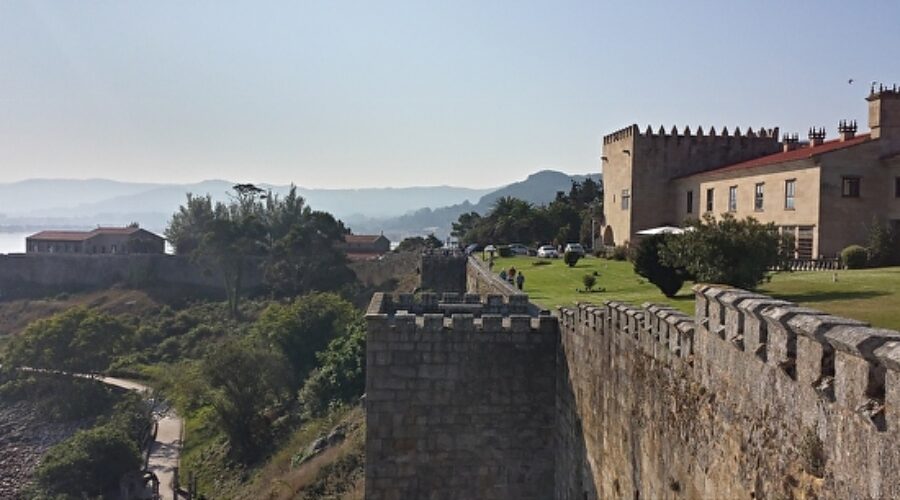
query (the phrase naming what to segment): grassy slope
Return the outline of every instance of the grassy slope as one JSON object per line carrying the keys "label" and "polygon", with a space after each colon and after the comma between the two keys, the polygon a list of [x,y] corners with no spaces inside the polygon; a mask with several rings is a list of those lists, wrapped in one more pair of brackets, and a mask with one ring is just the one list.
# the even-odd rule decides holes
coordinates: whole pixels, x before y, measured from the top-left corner
{"label": "grassy slope", "polygon": [[[513,266],[525,273],[525,290],[535,302],[549,308],[581,301],[599,303],[605,300],[617,300],[638,304],[649,302],[669,304],[689,313],[693,313],[693,295],[690,289],[691,283],[686,283],[675,299],[666,299],[656,287],[634,273],[630,263],[592,258],[583,259],[573,268],[568,268],[561,259],[551,260],[551,265],[533,266],[533,262],[540,260],[532,257],[515,257],[496,260],[494,271]],[[833,314],[867,321],[876,326],[900,330],[900,267],[846,271],[838,271],[836,283],[832,272],[802,272],[774,274],[770,283],[764,283],[760,288],[760,292],[795,302]],[[597,288],[606,288],[603,293],[583,293],[576,290],[582,288],[582,276],[597,271]]]}

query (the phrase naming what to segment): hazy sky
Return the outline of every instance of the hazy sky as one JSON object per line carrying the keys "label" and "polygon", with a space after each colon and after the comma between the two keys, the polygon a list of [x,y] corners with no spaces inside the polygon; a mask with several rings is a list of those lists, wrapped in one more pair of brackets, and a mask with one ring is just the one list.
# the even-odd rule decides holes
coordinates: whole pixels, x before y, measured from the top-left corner
{"label": "hazy sky", "polygon": [[186,182],[212,178],[321,187],[395,186],[445,184],[485,187],[511,182],[544,167],[575,173],[597,172],[601,136],[630,123],[727,127],[781,126],[783,131],[805,132],[810,125],[825,126],[833,138],[839,118],[856,118],[865,130],[865,98],[870,81],[900,82],[900,1],[632,1],[600,2],[450,1],[270,2],[0,0],[0,182],[36,177],[105,177],[126,180]]}

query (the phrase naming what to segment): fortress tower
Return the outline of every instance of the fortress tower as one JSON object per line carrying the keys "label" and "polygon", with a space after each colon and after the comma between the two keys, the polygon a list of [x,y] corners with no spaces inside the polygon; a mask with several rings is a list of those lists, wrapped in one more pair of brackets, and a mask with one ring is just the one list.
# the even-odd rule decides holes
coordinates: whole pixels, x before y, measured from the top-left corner
{"label": "fortress tower", "polygon": [[604,203],[605,221],[602,231],[602,244],[607,245],[620,245],[633,240],[636,231],[662,225],[679,225],[682,221],[673,219],[675,194],[669,181],[675,178],[771,154],[781,150],[778,127],[772,128],[749,129],[743,134],[738,127],[731,134],[726,127],[719,133],[713,128],[706,132],[700,126],[693,132],[687,125],[681,132],[674,125],[668,133],[662,126],[655,132],[649,125],[642,133],[636,124],[611,133],[603,138],[602,168],[604,184]]}

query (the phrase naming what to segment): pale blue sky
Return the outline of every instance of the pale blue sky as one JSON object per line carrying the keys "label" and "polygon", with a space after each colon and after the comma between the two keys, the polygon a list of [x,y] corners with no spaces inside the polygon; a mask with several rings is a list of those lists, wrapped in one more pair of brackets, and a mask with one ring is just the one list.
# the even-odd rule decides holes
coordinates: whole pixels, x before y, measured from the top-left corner
{"label": "pale blue sky", "polygon": [[900,1],[752,1],[484,2],[301,1],[267,2],[0,0],[0,183],[31,177],[105,177],[126,180],[188,182],[211,178],[324,187],[398,186],[444,184],[484,187],[511,182],[544,167],[576,173],[597,172],[601,136],[630,123],[703,126],[776,126],[803,134],[810,125],[825,126],[833,137],[838,119],[854,118],[865,124],[865,98],[869,81],[900,82]]}

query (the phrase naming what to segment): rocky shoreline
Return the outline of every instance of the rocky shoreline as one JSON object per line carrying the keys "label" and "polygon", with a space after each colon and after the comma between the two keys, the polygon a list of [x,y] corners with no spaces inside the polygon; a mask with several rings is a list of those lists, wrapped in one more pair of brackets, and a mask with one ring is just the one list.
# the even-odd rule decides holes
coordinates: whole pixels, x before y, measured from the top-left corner
{"label": "rocky shoreline", "polygon": [[20,491],[29,483],[42,457],[47,450],[80,429],[90,425],[90,419],[56,423],[46,421],[33,403],[28,401],[18,401],[12,402],[0,400],[0,498],[5,499],[19,498]]}

